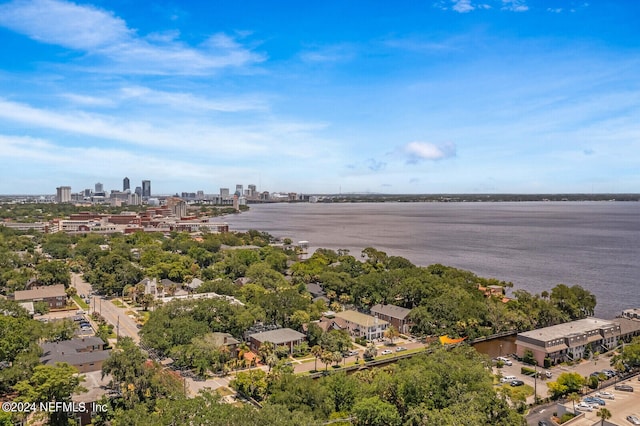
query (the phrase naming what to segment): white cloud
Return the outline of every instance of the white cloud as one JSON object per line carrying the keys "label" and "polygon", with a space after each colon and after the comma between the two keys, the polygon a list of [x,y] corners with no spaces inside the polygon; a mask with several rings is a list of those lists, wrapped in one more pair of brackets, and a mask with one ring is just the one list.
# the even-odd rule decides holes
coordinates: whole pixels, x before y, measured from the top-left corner
{"label": "white cloud", "polygon": [[346,61],[352,59],[354,55],[352,46],[345,44],[340,44],[338,45],[332,45],[310,49],[300,53],[300,57],[304,62],[313,63],[326,63]]}
{"label": "white cloud", "polygon": [[505,10],[516,12],[522,12],[527,11],[530,9],[527,5],[525,0],[502,0],[502,9]]}
{"label": "white cloud", "polygon": [[457,12],[462,13],[466,13],[475,10],[475,7],[471,4],[471,0],[453,0],[454,5],[453,3],[452,9]]}
{"label": "white cloud", "polygon": [[547,8],[547,11],[551,13],[560,13],[564,10],[561,8]]}
{"label": "white cloud", "polygon": [[408,162],[413,164],[425,160],[438,160],[454,156],[456,155],[456,148],[455,144],[451,143],[440,145],[436,145],[432,143],[415,141],[407,144],[401,149],[408,157],[407,163]]}
{"label": "white cloud", "polygon": [[15,0],[0,6],[0,25],[25,35],[40,42],[57,45],[87,53],[89,57],[101,57],[111,62],[115,66],[108,67],[102,64],[93,71],[110,72],[122,72],[142,74],[175,74],[198,75],[209,73],[220,68],[246,66],[263,61],[265,57],[242,46],[229,36],[221,33],[213,35],[196,48],[188,46],[176,40],[179,34],[171,31],[162,34],[154,33],[144,37],[128,27],[126,22],[109,12],[87,5],[79,5],[58,0]]}

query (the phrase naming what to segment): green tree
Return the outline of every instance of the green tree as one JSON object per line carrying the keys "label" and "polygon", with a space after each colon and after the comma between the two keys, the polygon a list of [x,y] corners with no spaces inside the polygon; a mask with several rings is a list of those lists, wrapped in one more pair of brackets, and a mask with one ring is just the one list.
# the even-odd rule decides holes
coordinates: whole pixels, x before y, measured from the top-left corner
{"label": "green tree", "polygon": [[384,337],[390,340],[393,345],[394,340],[400,336],[400,335],[399,331],[392,325],[388,325],[390,326],[384,331]]}
{"label": "green tree", "polygon": [[576,412],[575,407],[575,403],[580,401],[581,400],[581,396],[577,393],[575,392],[571,392],[567,397],[568,400],[572,402],[573,406],[573,410],[574,414]]}
{"label": "green tree", "polygon": [[377,395],[372,397],[365,398],[355,403],[353,407],[353,413],[355,417],[354,424],[358,425],[375,426],[396,426],[401,424],[401,420],[397,408],[393,405],[380,399]]}
{"label": "green tree", "polygon": [[[78,370],[66,363],[56,363],[56,366],[42,365],[36,367],[31,377],[16,384],[14,388],[19,394],[15,401],[20,401],[32,403],[49,402],[69,402],[73,393],[87,391],[79,385],[84,380],[84,376],[77,375]],[[49,421],[51,425],[68,425],[68,420],[67,413],[60,411],[53,411],[49,413]]]}
{"label": "green tree", "polygon": [[601,426],[604,426],[605,421],[611,418],[612,417],[612,413],[606,408],[602,407],[597,411],[596,415],[601,418]]}

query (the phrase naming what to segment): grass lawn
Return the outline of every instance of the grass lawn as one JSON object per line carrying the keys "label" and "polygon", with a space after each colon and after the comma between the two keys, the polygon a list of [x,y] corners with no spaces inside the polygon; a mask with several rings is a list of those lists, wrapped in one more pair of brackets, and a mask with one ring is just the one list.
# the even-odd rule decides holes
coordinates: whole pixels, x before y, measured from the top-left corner
{"label": "grass lawn", "polygon": [[235,393],[226,387],[220,387],[216,389],[216,392],[221,396],[227,396],[232,395]]}
{"label": "grass lawn", "polygon": [[513,401],[526,401],[526,398],[533,395],[534,391],[533,387],[528,385],[512,387],[509,383],[503,383],[502,388],[503,392]]}
{"label": "grass lawn", "polygon": [[73,299],[78,306],[82,309],[84,310],[88,310],[89,309],[89,305],[82,300],[82,299],[79,295],[75,295],[74,294]]}
{"label": "grass lawn", "polygon": [[114,305],[120,308],[124,308],[125,306],[120,300],[116,299],[115,299],[111,301]]}

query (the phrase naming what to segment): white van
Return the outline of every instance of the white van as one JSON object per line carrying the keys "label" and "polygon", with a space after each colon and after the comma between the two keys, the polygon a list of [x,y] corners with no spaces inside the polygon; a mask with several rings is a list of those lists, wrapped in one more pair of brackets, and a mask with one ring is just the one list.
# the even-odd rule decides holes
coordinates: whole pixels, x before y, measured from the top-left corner
{"label": "white van", "polygon": [[505,376],[501,378],[501,383],[505,383],[510,382],[517,379],[516,378],[515,376]]}

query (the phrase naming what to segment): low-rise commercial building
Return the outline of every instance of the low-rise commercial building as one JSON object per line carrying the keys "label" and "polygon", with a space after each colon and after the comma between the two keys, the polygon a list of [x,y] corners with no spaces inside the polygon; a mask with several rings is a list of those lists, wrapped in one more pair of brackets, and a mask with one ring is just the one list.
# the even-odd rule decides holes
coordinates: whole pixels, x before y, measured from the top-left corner
{"label": "low-rise commercial building", "polygon": [[519,333],[516,339],[517,355],[522,357],[527,350],[531,351],[539,364],[543,365],[545,357],[550,359],[554,363],[570,360],[578,359],[584,356],[588,346],[592,352],[605,352],[616,346],[619,340],[623,335],[620,323],[615,321],[610,321],[591,317],[583,319],[540,329]]}

